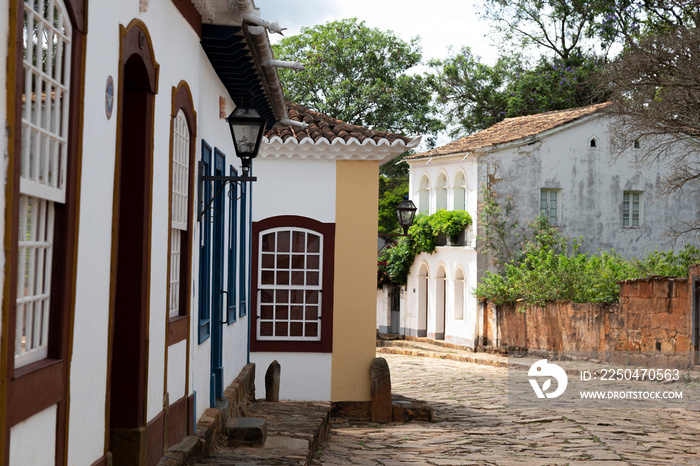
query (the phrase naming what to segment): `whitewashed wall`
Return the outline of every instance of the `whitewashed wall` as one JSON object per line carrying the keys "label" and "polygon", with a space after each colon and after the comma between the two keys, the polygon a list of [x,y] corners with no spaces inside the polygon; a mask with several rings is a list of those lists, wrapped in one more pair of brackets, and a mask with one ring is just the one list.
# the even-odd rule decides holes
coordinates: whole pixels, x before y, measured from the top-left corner
{"label": "whitewashed wall", "polygon": [[[422,177],[428,175],[431,184],[429,214],[436,211],[435,185],[441,173],[445,174],[451,187],[458,169],[467,174],[467,209],[473,219],[472,232],[477,232],[479,224],[478,212],[479,192],[489,179],[500,198],[512,197],[514,210],[512,216],[524,226],[539,214],[540,189],[560,189],[560,231],[571,238],[584,237],[582,252],[614,249],[626,256],[638,256],[656,248],[661,250],[670,249],[666,229],[682,220],[691,220],[696,217],[700,203],[700,193],[680,195],[667,199],[660,197],[660,181],[667,171],[662,163],[640,168],[632,164],[633,150],[615,161],[611,156],[607,119],[594,118],[553,133],[532,144],[517,146],[481,155],[463,154],[410,161],[410,193],[417,206],[420,202]],[[428,283],[428,334],[436,334],[435,313],[438,302],[435,277],[440,263],[448,270],[446,339],[473,345],[478,311],[476,299],[471,293],[484,270],[488,269],[488,257],[475,253],[476,241],[474,235],[467,248],[440,248],[432,255],[421,254],[416,259],[409,276],[405,334],[414,335],[424,328],[418,317],[420,284],[418,274],[422,264],[431,268]],[[449,297],[454,295],[450,288],[450,272],[456,263],[462,264],[467,272],[468,291],[465,297],[468,311],[463,321],[450,320]],[[644,191],[642,225],[638,228],[622,228],[622,209],[623,191]],[[448,190],[448,210],[453,206],[452,190]],[[595,148],[589,147],[592,137],[598,141]],[[678,249],[689,240],[685,239],[676,244]]]}
{"label": "whitewashed wall", "polygon": [[[336,183],[336,161],[323,159],[281,158],[266,156],[264,146],[260,155],[253,163],[254,173],[258,180],[255,184],[255,194],[253,198],[253,220],[257,221],[280,215],[296,215],[310,218],[324,223],[335,222]],[[272,360],[277,360],[281,366],[280,399],[305,400],[330,400],[332,353],[252,352],[250,361],[256,364],[256,396],[265,397],[264,374]],[[309,386],[308,381],[315,382]]]}
{"label": "whitewashed wall", "polygon": [[[477,283],[476,252],[473,247],[451,247],[447,246],[437,248],[433,254],[422,253],[417,256],[411,270],[406,287],[405,298],[405,306],[401,309],[402,334],[413,336],[418,336],[417,329],[423,329],[423,323],[419,321],[419,302],[421,291],[419,272],[420,266],[427,266],[429,271],[428,280],[428,312],[427,319],[428,323],[427,332],[428,336],[433,336],[443,329],[438,324],[441,318],[435,311],[442,308],[441,299],[437,294],[438,285],[436,277],[440,266],[446,271],[445,290],[445,341],[472,347],[474,343],[477,320],[477,301],[471,292]],[[456,318],[455,308],[456,304],[456,273],[459,268],[464,272],[463,310],[462,319]]]}
{"label": "whitewashed wall", "polygon": [[55,435],[57,411],[56,405],[54,405],[17,424],[11,428],[10,454],[9,456],[10,464],[14,466],[34,466],[55,464],[55,455],[56,439]]}
{"label": "whitewashed wall", "polygon": [[[71,393],[68,464],[89,464],[104,453],[105,411],[112,214],[117,115],[116,103],[112,119],[106,120],[104,104],[106,78],[112,75],[118,91],[119,28],[137,17],[146,24],[152,39],[155,59],[160,65],[158,91],[155,101],[153,201],[148,365],[147,418],[151,419],[161,412],[163,405],[167,303],[168,225],[170,119],[172,87],[184,80],[190,85],[197,117],[196,160],[201,160],[201,139],[227,154],[227,165],[239,166],[225,121],[219,119],[219,96],[227,97],[230,112],[233,107],[227,92],[216,76],[194,32],[171,2],[151,2],[147,12],[139,14],[139,2],[103,2],[88,10],[91,33],[87,41],[84,133],[81,190],[81,200],[74,339],[70,383]],[[198,224],[194,222],[192,268],[192,295],[191,310],[190,385],[187,395],[197,390],[196,419],[209,405],[210,339],[200,345],[197,341],[198,277]],[[247,318],[239,318],[236,324],[224,328],[224,380],[227,385],[236,377],[246,362],[247,334]],[[177,393],[170,394],[170,402],[178,399],[184,386],[183,361],[184,349],[178,346],[170,352],[169,383]]]}
{"label": "whitewashed wall", "polygon": [[[542,139],[539,143],[493,153],[484,158],[496,182],[495,188],[502,197],[509,195],[513,197],[514,212],[517,219],[526,222],[538,215],[540,188],[561,189],[561,232],[571,238],[584,237],[583,252],[614,249],[625,256],[638,256],[656,248],[663,250],[669,249],[667,229],[683,219],[691,220],[697,217],[700,194],[684,194],[665,199],[660,196],[660,179],[668,172],[663,162],[640,168],[632,164],[633,150],[628,151],[626,156],[615,161],[611,160],[607,119],[600,117]],[[638,228],[622,228],[622,192],[627,190],[644,192],[642,225]],[[597,148],[589,148],[591,138],[597,138]],[[688,239],[675,246],[681,247]]]}

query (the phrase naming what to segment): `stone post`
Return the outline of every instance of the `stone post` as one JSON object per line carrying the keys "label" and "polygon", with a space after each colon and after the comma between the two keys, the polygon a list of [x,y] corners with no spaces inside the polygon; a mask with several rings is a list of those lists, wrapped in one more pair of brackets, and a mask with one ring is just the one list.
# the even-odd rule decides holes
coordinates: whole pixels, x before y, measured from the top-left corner
{"label": "stone post", "polygon": [[271,402],[278,402],[279,400],[280,379],[281,369],[280,365],[276,359],[269,366],[266,372],[265,377],[266,401]]}
{"label": "stone post", "polygon": [[371,421],[383,423],[392,421],[392,404],[391,389],[390,370],[387,362],[384,358],[378,357],[373,360],[370,367],[370,382],[371,404]]}

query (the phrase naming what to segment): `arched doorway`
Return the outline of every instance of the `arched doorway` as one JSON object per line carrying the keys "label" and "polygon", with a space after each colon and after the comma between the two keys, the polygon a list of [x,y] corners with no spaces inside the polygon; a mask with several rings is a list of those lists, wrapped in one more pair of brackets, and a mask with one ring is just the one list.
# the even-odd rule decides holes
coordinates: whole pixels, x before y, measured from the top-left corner
{"label": "arched doorway", "polygon": [[152,201],[153,127],[155,95],[157,91],[157,64],[154,60],[150,41],[145,25],[134,19],[128,28],[122,28],[118,112],[117,147],[116,151],[112,251],[112,280],[110,305],[111,335],[108,407],[109,447],[115,464],[146,465],[147,456],[146,411],[149,295],[150,277],[150,249]]}
{"label": "arched doorway", "polygon": [[435,334],[434,338],[441,340],[445,338],[446,308],[446,275],[445,268],[441,266],[438,269],[436,277],[436,293]]}
{"label": "arched doorway", "polygon": [[423,264],[420,268],[418,278],[418,309],[417,336],[422,337],[427,336],[428,312],[428,303],[429,299],[428,286],[429,270],[427,265]]}

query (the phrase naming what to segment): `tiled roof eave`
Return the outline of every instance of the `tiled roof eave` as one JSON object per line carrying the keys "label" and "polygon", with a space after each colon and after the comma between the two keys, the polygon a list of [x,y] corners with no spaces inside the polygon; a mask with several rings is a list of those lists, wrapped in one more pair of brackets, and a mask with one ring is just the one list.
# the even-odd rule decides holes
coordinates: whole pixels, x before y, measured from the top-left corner
{"label": "tiled roof eave", "polygon": [[327,138],[320,138],[315,141],[309,136],[299,141],[294,138],[288,138],[284,141],[277,135],[269,139],[264,136],[261,147],[259,157],[266,158],[274,158],[327,159],[342,160],[346,159],[387,161],[417,146],[422,138],[413,138],[407,145],[402,139],[397,139],[392,142],[386,139],[380,139],[378,143],[373,139],[368,138],[361,142],[354,137],[347,140],[337,138],[330,142]]}
{"label": "tiled roof eave", "polygon": [[433,153],[429,151],[423,154],[418,154],[406,160],[421,160],[429,158],[448,157],[463,154],[476,153],[480,154],[491,153],[526,145],[531,144],[565,130],[585,123],[596,118],[602,117],[605,114],[599,113],[592,113],[547,129],[540,132],[509,141],[505,141],[501,143],[462,148],[458,151],[443,153]]}

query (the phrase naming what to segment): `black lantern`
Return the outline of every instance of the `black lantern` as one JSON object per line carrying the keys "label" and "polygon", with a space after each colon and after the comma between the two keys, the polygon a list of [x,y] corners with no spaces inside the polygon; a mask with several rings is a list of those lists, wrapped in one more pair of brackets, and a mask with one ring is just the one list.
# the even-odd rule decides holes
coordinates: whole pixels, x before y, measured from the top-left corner
{"label": "black lantern", "polygon": [[266,120],[258,112],[251,103],[251,98],[243,98],[243,103],[232,112],[227,119],[232,136],[237,156],[242,159],[242,168],[243,176],[245,176],[250,172],[251,160],[257,156],[262,136],[266,125]]}
{"label": "black lantern", "polygon": [[417,209],[413,202],[406,197],[399,204],[396,210],[397,215],[399,223],[403,229],[404,235],[408,235],[408,230],[412,224],[414,219],[415,214]]}

